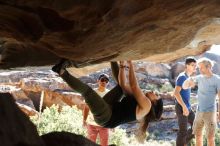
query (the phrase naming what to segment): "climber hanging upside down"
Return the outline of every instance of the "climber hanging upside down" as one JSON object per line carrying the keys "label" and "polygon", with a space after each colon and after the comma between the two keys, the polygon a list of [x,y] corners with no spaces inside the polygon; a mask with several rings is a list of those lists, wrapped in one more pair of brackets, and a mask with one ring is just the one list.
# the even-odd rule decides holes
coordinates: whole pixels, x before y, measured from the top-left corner
{"label": "climber hanging upside down", "polygon": [[[66,68],[71,66],[71,61],[65,60],[63,59],[51,69],[57,73],[61,76],[63,80],[65,80],[70,87],[77,92],[81,93],[90,109],[92,113],[97,124],[104,127],[109,128],[113,128],[121,124],[137,120],[141,121],[140,131],[141,131],[143,135],[146,134],[147,127],[149,122],[159,120],[162,114],[163,110],[163,104],[162,99],[159,99],[153,92],[149,92],[145,93],[141,90],[136,79],[133,65],[131,61],[120,61],[120,66],[118,66],[117,62],[111,62],[112,73],[118,84],[111,90],[102,98],[89,86],[70,74],[66,69]],[[125,68],[129,68],[128,75],[128,79],[125,74]],[[128,80],[128,83],[126,81]]]}

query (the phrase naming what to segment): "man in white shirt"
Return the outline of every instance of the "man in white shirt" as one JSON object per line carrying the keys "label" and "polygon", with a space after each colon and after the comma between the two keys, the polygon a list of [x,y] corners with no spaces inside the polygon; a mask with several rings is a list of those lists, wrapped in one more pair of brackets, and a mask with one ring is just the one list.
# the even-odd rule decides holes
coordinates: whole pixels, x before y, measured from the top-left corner
{"label": "man in white shirt", "polygon": [[[96,140],[99,133],[100,141],[101,146],[106,146],[108,145],[109,129],[107,128],[102,127],[98,125],[95,121],[93,117],[93,115],[90,111],[88,106],[87,105],[84,107],[83,116],[83,126],[87,127],[88,137],[91,141],[96,142]],[[98,88],[96,89],[94,89],[97,93],[98,94],[102,97],[104,97],[104,96],[109,90],[106,88],[109,81],[109,79],[108,75],[104,74],[101,74],[98,79],[97,81],[98,85]]]}

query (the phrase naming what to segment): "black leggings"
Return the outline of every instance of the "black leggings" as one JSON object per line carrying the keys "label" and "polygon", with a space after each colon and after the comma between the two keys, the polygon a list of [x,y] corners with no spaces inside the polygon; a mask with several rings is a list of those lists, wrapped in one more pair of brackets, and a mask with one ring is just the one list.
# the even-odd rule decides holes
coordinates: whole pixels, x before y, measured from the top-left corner
{"label": "black leggings", "polygon": [[[65,72],[61,75],[62,79],[66,81],[66,82],[71,88],[77,92],[81,93],[82,95],[85,99],[85,101],[89,107],[93,115],[96,122],[97,123],[102,126],[106,124],[105,123],[109,121],[112,115],[112,106],[113,104],[121,99],[123,95],[123,92],[121,88],[118,84],[111,90],[102,98],[90,87],[89,86],[70,74],[69,72],[65,70]],[[118,79],[119,69],[117,62],[111,62],[111,66],[113,77],[118,83]]]}

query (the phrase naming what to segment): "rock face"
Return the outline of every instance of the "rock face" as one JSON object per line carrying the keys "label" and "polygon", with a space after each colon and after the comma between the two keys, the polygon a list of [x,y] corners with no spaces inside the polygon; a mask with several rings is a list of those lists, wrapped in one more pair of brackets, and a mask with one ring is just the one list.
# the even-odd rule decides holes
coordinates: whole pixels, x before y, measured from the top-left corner
{"label": "rock face", "polygon": [[46,145],[47,146],[99,146],[99,145],[87,139],[81,135],[79,135],[67,132],[51,132],[53,133],[49,133],[42,136],[42,138],[44,141]]}
{"label": "rock face", "polygon": [[146,62],[136,65],[138,66],[138,70],[136,71],[141,72],[142,72],[148,75],[153,77],[164,78],[170,78],[171,74],[170,76],[170,66],[169,66],[166,64],[162,64],[150,62]]}
{"label": "rock face", "polygon": [[169,2],[162,0],[104,0],[95,0],[91,1],[87,0],[73,1],[53,0],[55,1],[35,0],[30,1],[28,0],[0,0],[0,51],[1,55],[0,62],[0,68],[6,68],[22,66],[35,66],[53,64],[61,57],[73,60],[75,62],[75,66],[80,67],[112,60],[144,59],[160,62],[173,60],[189,54],[198,54],[209,48],[210,43],[211,44],[220,42],[218,19],[220,15],[220,2],[217,0],[170,0]]}
{"label": "rock face", "polygon": [[174,88],[176,79],[178,77],[179,73],[183,72],[185,68],[184,62],[176,62],[172,64],[171,67],[171,80],[170,81]]}
{"label": "rock face", "polygon": [[[73,92],[71,88],[58,77],[47,68],[47,70],[42,72],[43,71],[35,71],[33,70],[5,72],[0,73],[0,92],[8,92],[12,94],[18,106],[25,114],[29,116],[38,115],[38,111],[40,111],[40,103],[42,99],[42,110],[47,107],[49,107],[55,104],[59,106],[59,108],[62,108],[62,106],[67,105],[71,106],[76,105],[79,109],[83,109],[84,105],[83,98],[80,94]],[[42,96],[43,94],[43,98],[41,98]]]}
{"label": "rock face", "polygon": [[1,126],[0,131],[1,135],[0,137],[1,145],[6,146],[37,146],[42,145],[40,146],[45,146],[43,141],[39,136],[35,127],[32,122],[30,122],[29,118],[22,112],[20,111],[14,102],[15,102],[12,96],[8,93],[0,93],[0,108],[1,106],[0,113],[0,122]]}
{"label": "rock face", "polygon": [[40,136],[38,134],[36,128],[32,122],[29,119],[16,105],[12,95],[9,93],[0,93],[0,122],[1,126],[0,131],[1,135],[0,137],[1,145],[4,146],[58,146],[99,146],[82,136],[71,133],[65,132],[55,132]]}

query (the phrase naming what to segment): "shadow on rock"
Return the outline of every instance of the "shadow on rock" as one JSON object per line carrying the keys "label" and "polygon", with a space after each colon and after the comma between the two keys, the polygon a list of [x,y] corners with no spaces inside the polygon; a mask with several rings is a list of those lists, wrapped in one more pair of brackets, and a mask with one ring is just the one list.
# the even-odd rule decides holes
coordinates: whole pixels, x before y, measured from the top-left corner
{"label": "shadow on rock", "polygon": [[[79,135],[67,132],[52,132],[41,136],[44,141],[46,145],[47,146],[99,146],[99,145],[89,140],[81,135]],[[116,146],[114,145],[108,145],[111,146]]]}

